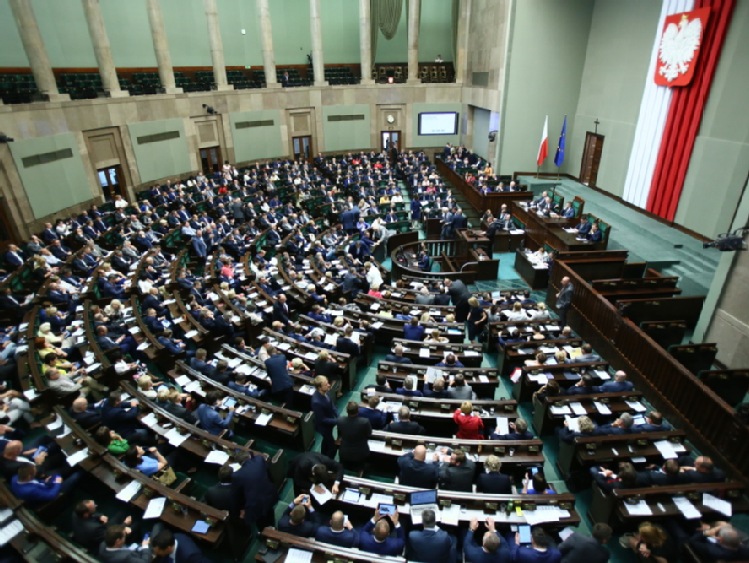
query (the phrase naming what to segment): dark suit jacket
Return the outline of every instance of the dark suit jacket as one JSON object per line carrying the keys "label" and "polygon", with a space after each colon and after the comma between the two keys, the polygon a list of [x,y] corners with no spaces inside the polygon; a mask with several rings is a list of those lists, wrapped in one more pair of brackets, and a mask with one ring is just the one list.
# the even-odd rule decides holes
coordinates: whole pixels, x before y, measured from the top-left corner
{"label": "dark suit jacket", "polygon": [[292,525],[290,521],[290,516],[291,508],[287,507],[278,522],[277,530],[300,537],[313,537],[316,535],[318,524],[314,522],[311,514],[307,511],[307,515],[302,523],[297,525]]}
{"label": "dark suit jacket", "polygon": [[338,337],[336,345],[336,351],[349,354],[353,357],[359,356],[360,352],[360,346],[347,337]]}
{"label": "dark suit jacket", "polygon": [[414,459],[413,453],[410,452],[398,458],[400,484],[415,487],[426,489],[435,489],[437,484],[439,475],[439,466],[434,463],[428,463],[420,461]]}
{"label": "dark suit jacket", "polygon": [[380,430],[384,428],[387,423],[387,413],[367,407],[359,407],[359,416],[368,419],[373,430]]}
{"label": "dark suit jacket", "polygon": [[314,415],[314,425],[315,431],[321,434],[331,433],[333,428],[338,422],[338,412],[332,400],[329,396],[324,396],[316,390],[311,397],[311,409]]}
{"label": "dark suit jacket", "polygon": [[273,304],[272,317],[272,321],[279,321],[287,325],[289,322],[288,303],[285,308],[280,302],[276,302]]}
{"label": "dark suit jacket", "polygon": [[448,291],[453,305],[456,305],[470,298],[471,294],[464,283],[459,280],[454,280],[451,286]]}
{"label": "dark suit jacket", "polygon": [[99,520],[100,514],[96,513],[89,518],[82,518],[73,512],[72,519],[72,534],[74,540],[92,554],[96,554],[100,546],[104,540],[105,533],[107,526]]}
{"label": "dark suit jacket", "polygon": [[[176,541],[177,547],[174,560],[178,563],[211,563],[211,560],[205,557],[198,546],[188,535],[181,533],[175,533],[174,536]],[[168,557],[157,557],[153,559],[153,563],[171,563],[172,559]]]}
{"label": "dark suit jacket", "polygon": [[710,542],[701,532],[696,532],[689,540],[689,545],[704,561],[744,561],[749,559],[749,548],[743,546],[736,550],[730,550],[719,544]]}
{"label": "dark suit jacket", "polygon": [[126,548],[110,550],[107,550],[104,543],[102,543],[98,553],[99,560],[105,563],[139,563],[152,561],[150,549],[145,549],[131,550]]}
{"label": "dark suit jacket", "polygon": [[360,462],[365,460],[369,456],[370,450],[368,444],[368,440],[372,433],[372,427],[368,419],[363,417],[351,417],[347,416],[338,418],[338,436],[341,440],[339,452],[339,459],[343,462]]}
{"label": "dark suit jacket", "polygon": [[385,431],[403,434],[417,435],[418,434],[424,434],[425,430],[423,426],[413,421],[399,421],[397,422],[392,422],[386,426]]}
{"label": "dark suit jacket", "polygon": [[359,542],[359,535],[357,531],[353,529],[350,530],[345,528],[342,531],[338,532],[333,531],[329,526],[320,526],[315,535],[315,540],[319,542],[323,542],[346,548],[350,548],[357,547]]}
{"label": "dark suit jacket", "polygon": [[455,491],[472,492],[472,488],[476,467],[474,461],[467,460],[463,465],[455,466],[448,464],[443,464],[440,469],[440,481],[441,487]]}
{"label": "dark suit jacket", "polygon": [[336,461],[318,452],[305,452],[296,457],[290,464],[290,476],[293,478],[295,490],[308,491],[312,487],[311,474],[312,468],[318,464],[325,465],[328,471],[334,474],[333,479],[336,481],[342,481],[344,472],[343,466]]}
{"label": "dark suit jacket", "polygon": [[575,532],[558,546],[562,556],[561,562],[565,563],[606,563],[609,559],[610,554],[607,548],[591,537],[580,534]]}
{"label": "dark suit jacket", "polygon": [[381,555],[400,555],[403,550],[405,543],[403,526],[396,527],[396,537],[390,536],[383,542],[376,542],[372,533],[374,528],[374,522],[370,519],[363,527],[360,532],[359,548],[364,551]]}
{"label": "dark suit jacket", "polygon": [[227,510],[232,518],[238,518],[242,505],[242,497],[238,495],[233,483],[222,484],[220,483],[211,487],[206,491],[203,499],[205,503],[220,510]]}
{"label": "dark suit jacket", "polygon": [[424,563],[431,563],[454,562],[456,559],[455,543],[455,538],[451,536],[444,530],[438,528],[433,530],[413,530],[409,533],[407,542],[406,557],[412,561],[418,561]]}
{"label": "dark suit jacket", "polygon": [[288,373],[286,356],[282,354],[274,354],[265,361],[265,365],[267,374],[271,380],[271,392],[276,393],[287,389],[293,386],[293,382]]}
{"label": "dark suit jacket", "polygon": [[232,485],[237,495],[241,500],[245,511],[244,520],[249,525],[253,524],[256,520],[268,514],[273,509],[278,497],[276,488],[269,476],[266,460],[261,456],[253,456],[242,464],[241,468],[234,473]]}
{"label": "dark suit jacket", "polygon": [[512,485],[510,477],[498,472],[489,472],[491,473],[482,472],[477,479],[477,492],[487,494],[512,494]]}
{"label": "dark suit jacket", "polygon": [[463,546],[465,560],[469,563],[506,563],[512,560],[510,556],[507,544],[500,536],[500,545],[497,551],[491,554],[484,552],[481,544],[476,542],[473,531],[467,528]]}

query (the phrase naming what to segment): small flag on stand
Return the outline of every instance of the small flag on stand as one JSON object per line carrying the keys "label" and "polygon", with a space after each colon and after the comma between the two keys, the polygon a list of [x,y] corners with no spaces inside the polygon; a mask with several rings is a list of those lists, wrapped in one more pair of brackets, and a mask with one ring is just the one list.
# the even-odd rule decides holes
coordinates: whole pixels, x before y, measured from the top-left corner
{"label": "small flag on stand", "polygon": [[538,152],[537,159],[537,166],[540,167],[548,155],[548,114],[545,119],[543,129],[542,136]]}
{"label": "small flag on stand", "polygon": [[560,135],[557,150],[555,155],[554,162],[557,167],[561,167],[564,161],[565,151],[566,132],[567,116],[565,116],[562,129]]}

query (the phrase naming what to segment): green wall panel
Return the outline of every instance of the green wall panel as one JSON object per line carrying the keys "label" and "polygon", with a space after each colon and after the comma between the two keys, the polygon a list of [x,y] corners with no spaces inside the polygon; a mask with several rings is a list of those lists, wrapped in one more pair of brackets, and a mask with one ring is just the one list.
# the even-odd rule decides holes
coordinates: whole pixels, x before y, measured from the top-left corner
{"label": "green wall panel", "polygon": [[[205,13],[203,0],[160,0],[163,15],[164,25],[168,39],[173,66],[212,66]],[[219,4],[219,14],[222,8]]]}
{"label": "green wall panel", "polygon": [[378,31],[378,34],[375,59],[376,63],[405,63],[408,59],[408,41],[407,10],[407,2],[404,1],[400,20],[395,35],[391,40],[387,40],[383,34]]}
{"label": "green wall panel", "polygon": [[471,149],[476,153],[488,160],[493,161],[494,155],[488,153],[489,142],[488,138],[489,130],[489,126],[491,111],[476,107],[473,110],[473,139]]}
{"label": "green wall panel", "polygon": [[0,2],[0,67],[29,67],[28,59],[23,49],[21,39],[8,1]]}
{"label": "green wall panel", "polygon": [[[500,126],[499,172],[506,175],[520,170],[535,170],[538,147],[545,115],[549,116],[549,156],[541,171],[556,171],[552,156],[555,150],[564,115],[573,116],[577,105],[593,6],[593,0],[579,0],[572,9],[568,3],[551,0],[537,0],[532,2],[516,2],[507,87]],[[568,119],[568,135],[572,123]]]}
{"label": "green wall panel", "polygon": [[[433,147],[442,146],[449,142],[453,144],[459,144],[461,137],[461,128],[465,117],[463,112],[467,109],[460,104],[432,104],[420,103],[411,105],[413,140],[411,146],[418,147]],[[458,134],[454,135],[432,135],[426,136],[418,135],[418,114],[424,112],[441,112],[443,111],[448,112],[453,111],[459,113],[458,120]]]}
{"label": "green wall panel", "polygon": [[52,67],[97,67],[96,61],[81,0],[32,0],[31,2],[48,55]]}
{"label": "green wall panel", "polygon": [[[176,119],[131,123],[128,127],[139,173],[143,183],[173,176],[191,171],[190,161],[183,120]],[[178,131],[179,137],[156,142],[139,143],[138,138],[146,136]]]}
{"label": "green wall panel", "polygon": [[[261,110],[263,111],[236,112],[229,115],[232,136],[234,141],[235,161],[240,162],[250,161],[258,159],[272,158],[285,156],[289,153],[283,142],[281,134],[281,112],[277,110]],[[272,124],[250,127],[237,127],[244,122],[256,122],[259,121],[272,121]]]}
{"label": "green wall panel", "polygon": [[441,54],[444,61],[453,61],[452,4],[454,0],[422,0],[421,8],[419,42],[419,62],[425,62],[434,61],[437,55]]}
{"label": "green wall panel", "polygon": [[[230,66],[259,66],[263,64],[262,58],[261,41],[258,28],[256,4],[254,0],[218,0],[218,11],[224,51],[225,65]],[[242,29],[246,31],[242,35]]]}
{"label": "green wall panel", "polygon": [[125,2],[118,0],[101,0],[100,5],[111,47],[113,59],[116,67],[156,67],[157,63],[153,46],[147,9],[146,0],[129,0]]}
{"label": "green wall panel", "polygon": [[323,56],[325,64],[348,63],[358,63],[360,59],[359,8],[358,3],[350,0],[322,0],[321,5],[321,26],[323,42]]}
{"label": "green wall panel", "polygon": [[[370,106],[365,104],[350,105],[323,106],[323,131],[325,146],[325,151],[343,151],[353,149],[366,149],[371,148],[371,142],[370,131],[371,123]],[[329,121],[329,117],[340,115],[363,115],[365,119],[349,121]]]}
{"label": "green wall panel", "polygon": [[309,16],[309,2],[294,0],[272,0],[269,4],[272,26],[275,62],[277,66],[307,64],[307,56],[311,51],[311,34]]}
{"label": "green wall panel", "polygon": [[[75,134],[70,133],[51,136],[17,140],[13,143],[8,144],[34,215],[38,219],[83,202],[89,201],[93,198]],[[24,163],[23,159],[37,155],[52,153],[66,149],[71,150],[71,156],[50,162],[27,167]]]}

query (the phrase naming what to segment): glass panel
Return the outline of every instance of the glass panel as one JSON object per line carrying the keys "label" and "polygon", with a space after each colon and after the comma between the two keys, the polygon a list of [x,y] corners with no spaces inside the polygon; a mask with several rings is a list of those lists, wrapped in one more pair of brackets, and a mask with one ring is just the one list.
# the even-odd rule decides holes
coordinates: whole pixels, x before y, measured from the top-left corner
{"label": "glass panel", "polygon": [[101,188],[102,187],[104,187],[109,186],[109,182],[107,176],[107,171],[105,170],[100,170],[99,172],[98,170],[98,175]]}

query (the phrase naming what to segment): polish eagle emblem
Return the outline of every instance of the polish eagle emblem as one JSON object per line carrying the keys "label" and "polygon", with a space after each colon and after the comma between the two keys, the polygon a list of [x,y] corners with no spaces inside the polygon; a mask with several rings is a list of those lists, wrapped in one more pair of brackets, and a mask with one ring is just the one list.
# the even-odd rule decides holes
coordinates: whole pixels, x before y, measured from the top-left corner
{"label": "polish eagle emblem", "polygon": [[703,14],[689,13],[675,14],[667,18],[658,50],[658,56],[656,74],[656,82],[670,86],[687,84],[691,79],[703,36],[705,18],[699,17]]}

